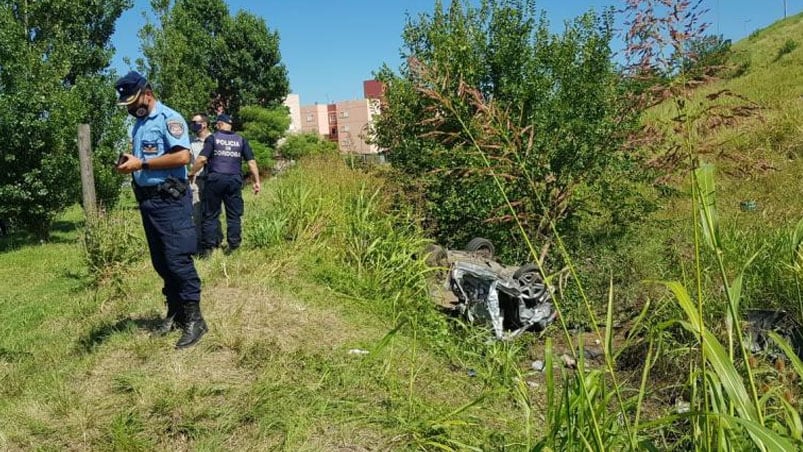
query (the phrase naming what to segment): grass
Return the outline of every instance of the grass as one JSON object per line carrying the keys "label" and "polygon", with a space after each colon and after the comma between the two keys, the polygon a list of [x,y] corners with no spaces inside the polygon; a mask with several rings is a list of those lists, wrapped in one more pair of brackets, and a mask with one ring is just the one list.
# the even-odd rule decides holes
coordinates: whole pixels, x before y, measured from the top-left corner
{"label": "grass", "polygon": [[[467,332],[468,351],[457,349],[426,325],[445,322],[435,308],[416,316],[410,309],[418,304],[417,279],[407,281],[373,268],[397,266],[400,261],[389,243],[350,242],[348,255],[332,251],[360,226],[318,213],[316,223],[304,226],[301,212],[295,220],[301,235],[270,246],[251,247],[229,257],[220,253],[197,263],[203,282],[203,309],[211,330],[196,347],[182,352],[172,349],[176,337],[159,338],[149,335],[163,313],[160,282],[145,256],[116,271],[126,283],[118,291],[110,278],[99,282],[85,271],[80,239],[83,220],[78,207],[64,214],[65,230],[46,244],[21,244],[0,255],[0,308],[3,332],[0,341],[0,449],[132,450],[175,449],[210,450],[343,450],[489,447],[493,444],[524,445],[539,432],[534,418],[526,422],[505,389],[515,375],[525,374],[510,357],[522,356],[521,346],[484,345],[484,332]],[[280,194],[306,177],[338,176],[344,185],[338,194],[364,213],[360,224],[382,230],[391,226],[388,218],[375,214],[380,200],[359,189],[361,174],[343,167],[333,171],[331,163],[313,165],[284,179],[269,181],[259,199],[247,194],[246,232],[256,218],[279,211]],[[130,226],[140,223],[129,198],[119,209]],[[390,298],[390,286],[399,287],[410,299]],[[337,275],[349,275],[344,282],[329,284]],[[351,349],[368,349],[369,355],[350,354]],[[392,241],[400,242],[405,233],[399,231]],[[338,209],[323,203],[322,209]]]}

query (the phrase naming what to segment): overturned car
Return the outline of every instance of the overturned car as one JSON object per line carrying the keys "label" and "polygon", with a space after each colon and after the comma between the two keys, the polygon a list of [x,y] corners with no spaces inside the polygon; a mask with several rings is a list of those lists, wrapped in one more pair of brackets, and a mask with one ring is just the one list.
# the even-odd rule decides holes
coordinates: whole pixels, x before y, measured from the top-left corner
{"label": "overturned car", "polygon": [[483,322],[491,325],[496,338],[501,340],[514,338],[525,331],[542,331],[557,315],[551,300],[551,294],[537,266],[531,263],[518,267],[505,266],[495,260],[493,243],[483,238],[475,238],[466,245],[465,250],[448,250],[437,245],[430,246],[427,251],[427,263],[432,266],[449,267],[445,284],[458,300],[453,311],[463,316],[470,322]]}

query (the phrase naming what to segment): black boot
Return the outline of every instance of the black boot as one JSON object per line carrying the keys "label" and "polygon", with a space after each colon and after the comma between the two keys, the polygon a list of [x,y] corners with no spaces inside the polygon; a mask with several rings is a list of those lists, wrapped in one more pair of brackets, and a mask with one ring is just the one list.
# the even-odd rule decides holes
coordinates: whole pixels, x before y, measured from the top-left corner
{"label": "black boot", "polygon": [[154,333],[160,336],[166,335],[178,327],[183,323],[184,312],[182,302],[177,302],[167,301],[167,313],[161,324]]}
{"label": "black boot", "polygon": [[185,302],[183,306],[185,314],[185,321],[182,326],[182,335],[176,344],[177,349],[189,347],[197,343],[200,339],[208,330],[206,323],[202,317],[199,302],[195,301],[191,302]]}

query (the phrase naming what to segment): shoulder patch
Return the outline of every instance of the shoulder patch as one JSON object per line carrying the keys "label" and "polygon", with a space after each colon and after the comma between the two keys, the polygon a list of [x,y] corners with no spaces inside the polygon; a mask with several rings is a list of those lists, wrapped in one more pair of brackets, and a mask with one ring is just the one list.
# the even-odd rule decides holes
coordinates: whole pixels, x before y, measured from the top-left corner
{"label": "shoulder patch", "polygon": [[167,122],[167,127],[168,131],[173,137],[178,138],[184,135],[185,131],[184,124],[180,121],[173,120]]}

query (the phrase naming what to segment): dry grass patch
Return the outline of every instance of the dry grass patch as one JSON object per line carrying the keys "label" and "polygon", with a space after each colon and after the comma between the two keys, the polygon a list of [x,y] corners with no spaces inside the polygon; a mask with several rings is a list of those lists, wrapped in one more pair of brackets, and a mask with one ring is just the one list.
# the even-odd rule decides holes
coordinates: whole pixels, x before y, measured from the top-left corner
{"label": "dry grass patch", "polygon": [[215,287],[206,289],[204,297],[204,315],[210,325],[210,333],[204,340],[210,339],[224,347],[240,350],[247,344],[258,342],[276,344],[281,352],[290,352],[302,349],[333,349],[368,339],[372,336],[370,331],[355,328],[343,320],[337,310],[303,303],[293,298],[257,286],[250,288],[231,288]]}

